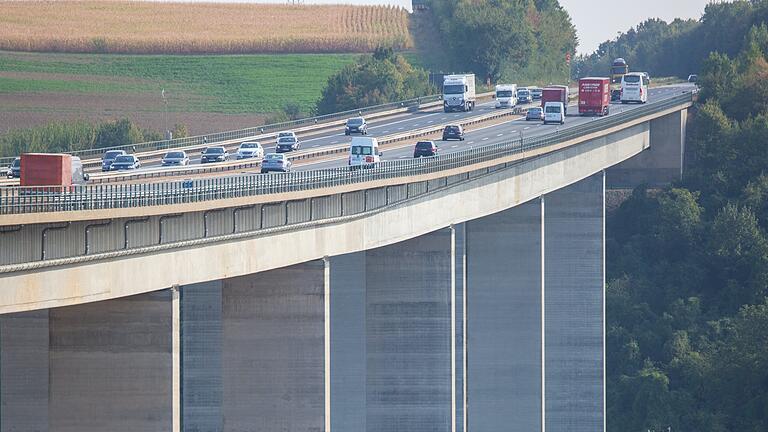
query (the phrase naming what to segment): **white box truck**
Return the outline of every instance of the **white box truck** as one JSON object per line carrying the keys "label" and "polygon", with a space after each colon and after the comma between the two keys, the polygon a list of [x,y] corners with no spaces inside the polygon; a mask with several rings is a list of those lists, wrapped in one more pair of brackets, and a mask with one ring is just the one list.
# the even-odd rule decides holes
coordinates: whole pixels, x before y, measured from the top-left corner
{"label": "white box truck", "polygon": [[475,84],[475,74],[462,74],[460,75],[448,75],[444,76],[443,90],[444,112],[457,111],[470,111],[474,109],[476,101]]}
{"label": "white box truck", "polygon": [[517,84],[500,84],[495,86],[495,90],[496,108],[512,108],[516,106],[518,102],[517,95]]}

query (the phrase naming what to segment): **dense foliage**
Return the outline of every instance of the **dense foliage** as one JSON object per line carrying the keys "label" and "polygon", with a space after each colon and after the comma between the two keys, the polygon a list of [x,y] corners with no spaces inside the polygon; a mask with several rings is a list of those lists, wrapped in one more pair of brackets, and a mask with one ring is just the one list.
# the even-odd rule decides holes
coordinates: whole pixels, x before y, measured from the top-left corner
{"label": "dense foliage", "polygon": [[[111,147],[148,141],[162,140],[163,136],[159,132],[146,129],[141,129],[132,121],[128,119],[119,119],[98,124],[94,124],[83,121],[67,122],[53,122],[38,127],[10,130],[7,134],[0,136],[0,157],[14,157],[26,152],[46,152],[63,153],[86,149]],[[177,124],[172,132],[175,138],[180,138],[187,135],[186,126]]]}
{"label": "dense foliage", "polygon": [[432,12],[439,23],[440,31],[448,49],[446,53],[447,67],[463,72],[475,72],[482,82],[488,77],[494,82],[504,80],[546,82],[563,82],[568,79],[569,69],[566,63],[566,54],[575,52],[577,41],[574,27],[567,12],[560,6],[557,0],[433,0],[430,4]]}
{"label": "dense foliage", "polygon": [[[701,97],[689,127],[687,172],[682,183],[666,190],[650,192],[639,187],[608,221],[607,353],[608,427],[610,431],[684,430],[701,432],[768,431],[768,202],[768,28],[760,22],[737,37],[742,49],[733,56],[713,52],[701,62]],[[739,2],[729,5],[710,5],[702,22],[723,22],[736,15],[747,21],[744,8],[768,11],[762,2]]]}
{"label": "dense foliage", "polygon": [[575,77],[594,76],[604,76],[608,73],[611,62],[618,57],[624,57],[628,62],[632,70],[649,72],[653,76],[674,76],[685,77],[700,70],[709,53],[715,51],[732,56],[737,55],[744,47],[744,36],[754,26],[758,26],[768,18],[768,0],[739,0],[732,2],[711,3],[706,6],[704,16],[699,20],[675,20],[669,23],[659,19],[650,19],[623,33],[613,40],[603,42],[593,54],[578,57],[574,64],[573,73]]}
{"label": "dense foliage", "polygon": [[361,56],[356,63],[350,64],[328,79],[327,86],[323,91],[316,110],[319,115],[355,109],[359,107],[371,106],[428,95],[437,91],[429,86],[427,73],[423,70],[414,67],[401,55],[388,48],[379,48],[371,55]]}

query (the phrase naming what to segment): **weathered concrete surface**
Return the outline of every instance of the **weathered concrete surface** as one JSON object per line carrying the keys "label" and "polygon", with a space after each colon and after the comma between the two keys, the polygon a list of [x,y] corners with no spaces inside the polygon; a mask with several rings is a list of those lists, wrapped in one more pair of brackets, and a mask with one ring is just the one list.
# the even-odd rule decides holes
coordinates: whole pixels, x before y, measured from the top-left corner
{"label": "weathered concrete surface", "polygon": [[47,432],[49,428],[48,406],[49,402],[49,358],[48,354],[49,338],[49,326],[48,309],[0,316],[0,432]]}
{"label": "weathered concrete surface", "polygon": [[605,431],[604,331],[604,174],[600,173],[570,186],[544,196],[545,266],[545,357],[546,431],[593,432]]}
{"label": "weathered concrete surface", "polygon": [[171,427],[171,321],[170,292],[164,291],[97,303],[50,310],[50,399],[49,406],[50,430],[58,432],[135,431],[169,431]]}
{"label": "weathered concrete surface", "polygon": [[650,121],[650,145],[649,149],[628,160],[608,169],[607,174],[607,184],[608,188],[627,187],[634,187],[641,184],[658,185],[664,185],[681,180],[683,171],[687,122],[687,111],[684,109]]}
{"label": "weathered concrete surface", "polygon": [[467,222],[467,326],[468,354],[467,375],[468,431],[496,431],[525,432],[542,430],[542,208],[540,200],[536,200],[490,216]]}
{"label": "weathered concrete surface", "polygon": [[330,430],[336,432],[366,432],[366,386],[367,366],[366,317],[366,252],[356,252],[329,258],[329,277],[327,289],[330,295]]}
{"label": "weathered concrete surface", "polygon": [[[228,432],[263,431],[316,432],[324,429],[324,279],[325,265],[323,261],[311,261],[306,263],[253,275],[224,280],[222,288],[222,332],[223,430]],[[270,252],[276,252],[279,248],[271,247]]]}
{"label": "weathered concrete surface", "polygon": [[223,427],[222,403],[222,280],[206,283],[196,284],[180,287],[181,303],[181,356],[182,425],[185,432],[221,432]]}
{"label": "weathered concrete surface", "polygon": [[451,231],[446,229],[393,245],[371,250],[366,253],[366,277],[367,399],[367,432],[446,432],[451,430],[451,372],[450,365],[451,325],[450,321],[451,247]]}
{"label": "weathered concrete surface", "polygon": [[453,383],[452,396],[452,401],[455,432],[464,432],[466,428],[466,409],[467,405],[466,394],[466,363],[467,359],[466,332],[466,282],[466,223],[461,223],[451,227],[452,233],[452,263],[453,267],[452,274],[452,295],[453,303],[451,307],[453,315],[451,319],[453,339],[452,356]]}
{"label": "weathered concrete surface", "polygon": [[[388,210],[341,224],[331,224],[265,236],[98,262],[9,274],[3,277],[5,289],[0,294],[0,313],[5,313],[103,300],[167,288],[174,285],[185,285],[250,274],[333,256],[381,247],[431,232],[440,227],[445,227],[499,212],[575,182],[631,157],[647,147],[649,140],[649,124],[642,124],[523,163],[511,169],[474,180]],[[136,281],[135,274],[142,274],[141,284]]]}

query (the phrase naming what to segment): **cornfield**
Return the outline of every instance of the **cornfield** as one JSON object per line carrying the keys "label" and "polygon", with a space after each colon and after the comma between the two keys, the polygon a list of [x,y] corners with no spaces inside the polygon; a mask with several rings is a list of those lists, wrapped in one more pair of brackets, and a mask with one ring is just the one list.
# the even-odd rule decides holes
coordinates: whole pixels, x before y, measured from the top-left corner
{"label": "cornfield", "polygon": [[403,9],[387,6],[343,6],[200,3],[172,3],[125,1],[14,1],[0,0],[0,50],[13,51],[156,54],[207,54],[368,52],[381,45],[402,49],[410,48],[412,43],[408,30],[408,13]]}

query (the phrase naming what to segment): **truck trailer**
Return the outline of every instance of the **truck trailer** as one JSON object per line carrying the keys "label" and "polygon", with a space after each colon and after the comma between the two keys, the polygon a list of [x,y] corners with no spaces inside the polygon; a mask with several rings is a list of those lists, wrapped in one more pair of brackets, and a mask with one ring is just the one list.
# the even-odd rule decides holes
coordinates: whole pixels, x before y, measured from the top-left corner
{"label": "truck trailer", "polygon": [[475,81],[475,74],[462,74],[460,75],[448,75],[444,76],[443,89],[444,112],[457,111],[472,111],[476,104]]}
{"label": "truck trailer", "polygon": [[582,115],[594,115],[603,116],[609,114],[611,97],[610,78],[598,77],[588,77],[579,80],[579,103],[578,101],[579,113]]}
{"label": "truck trailer", "polygon": [[547,102],[562,102],[565,108],[564,114],[568,115],[567,114],[569,99],[569,95],[570,91],[568,86],[558,85],[554,85],[546,87],[542,90],[541,105],[542,109],[544,109]]}
{"label": "truck trailer", "polygon": [[79,157],[63,154],[33,153],[25,153],[21,155],[20,186],[48,186],[68,188],[74,185],[79,185],[83,184],[87,181],[89,176],[83,172],[82,162]]}

